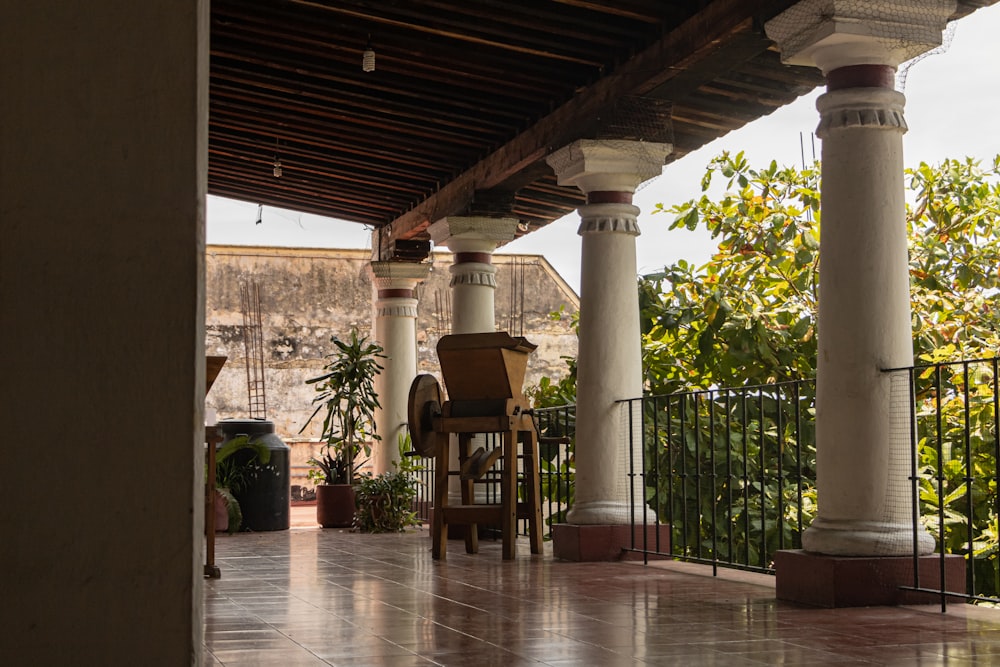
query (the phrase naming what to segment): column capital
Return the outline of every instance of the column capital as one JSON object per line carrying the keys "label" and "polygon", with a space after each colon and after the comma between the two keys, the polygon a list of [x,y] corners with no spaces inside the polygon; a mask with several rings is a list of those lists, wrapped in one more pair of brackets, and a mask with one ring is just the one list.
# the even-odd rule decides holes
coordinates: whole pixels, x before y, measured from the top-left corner
{"label": "column capital", "polygon": [[582,206],[578,209],[581,217],[581,224],[578,230],[579,235],[591,233],[622,233],[634,236],[641,235],[637,220],[639,208],[629,204],[590,204]]}
{"label": "column capital", "polygon": [[956,10],[957,0],[881,0],[877,3],[861,2],[854,0],[802,0],[765,24],[765,33],[780,47],[782,63],[819,67],[825,74],[840,68],[857,65],[884,65],[895,68],[903,62],[940,45],[947,20]]}
{"label": "column capital", "polygon": [[390,261],[372,261],[369,266],[369,272],[377,289],[412,289],[419,283],[427,278],[431,264],[425,263]]}
{"label": "column capital", "polygon": [[834,131],[858,128],[876,129],[905,132],[908,130],[904,115],[905,96],[897,91],[881,88],[851,88],[840,90],[834,90],[820,96],[816,104],[822,118],[815,134],[822,139],[826,139]]}
{"label": "column capital", "polygon": [[661,174],[667,156],[672,153],[672,144],[623,140],[595,140],[583,139],[564,146],[548,156],[546,161],[556,173],[559,185],[572,185],[587,193],[595,191],[634,193],[639,184]]}
{"label": "column capital", "polygon": [[435,245],[444,245],[454,252],[492,252],[497,246],[511,241],[515,238],[519,219],[511,217],[467,216],[449,216],[433,223],[427,228]]}
{"label": "column capital", "polygon": [[400,317],[417,318],[417,300],[414,292],[415,286],[426,278],[430,269],[430,264],[393,261],[372,261],[369,266],[369,270],[375,290],[375,317]]}

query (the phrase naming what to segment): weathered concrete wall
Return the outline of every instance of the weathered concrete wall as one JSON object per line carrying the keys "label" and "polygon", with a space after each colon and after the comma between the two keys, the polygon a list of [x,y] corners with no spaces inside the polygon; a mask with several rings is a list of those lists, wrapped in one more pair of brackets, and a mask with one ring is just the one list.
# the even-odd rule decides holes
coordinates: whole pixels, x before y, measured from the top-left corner
{"label": "weathered concrete wall", "polygon": [[[312,411],[313,388],[304,381],[321,373],[325,355],[332,351],[331,335],[346,336],[355,325],[362,334],[370,335],[372,324],[372,289],[368,270],[370,250],[336,250],[211,246],[207,247],[206,354],[228,356],[228,360],[207,398],[207,406],[217,409],[219,419],[248,417],[248,402],[240,284],[253,279],[260,286],[268,419],[275,422],[276,432],[287,442],[317,438],[321,422],[318,418],[300,435]],[[561,377],[567,371],[562,356],[576,356],[576,337],[570,327],[570,317],[578,308],[578,298],[541,256],[494,255],[498,286],[496,294],[497,329],[524,336],[539,346],[530,361],[526,383],[536,383],[542,376]],[[433,267],[426,282],[418,287],[417,339],[419,371],[438,375],[436,340],[449,332],[450,253],[433,253]],[[293,445],[293,478],[304,474],[309,447]],[[550,319],[550,313],[564,308],[565,315],[559,320]]]}

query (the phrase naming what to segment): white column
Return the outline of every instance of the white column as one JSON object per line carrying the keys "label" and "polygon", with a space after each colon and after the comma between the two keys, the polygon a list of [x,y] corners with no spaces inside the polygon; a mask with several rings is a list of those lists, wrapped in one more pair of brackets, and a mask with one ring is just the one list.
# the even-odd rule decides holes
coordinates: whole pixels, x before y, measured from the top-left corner
{"label": "white column", "polygon": [[[955,1],[927,0],[918,3],[896,0],[879,3],[879,20],[872,19],[869,12],[831,0],[809,1],[795,6],[767,24],[768,35],[780,44],[784,62],[818,66],[827,77],[828,91],[816,103],[822,117],[816,134],[822,139],[822,184],[821,283],[818,320],[817,423],[818,516],[801,539],[806,550],[830,555],[881,556],[912,554],[909,417],[912,408],[905,382],[894,392],[892,378],[881,369],[909,366],[913,363],[903,177],[904,95],[893,90],[895,69],[901,62],[939,44],[945,23],[955,8]],[[933,552],[933,539],[921,530],[918,551]],[[893,430],[894,421],[908,426]]]}
{"label": "white column", "polygon": [[[671,145],[625,141],[598,141],[582,140],[561,149],[547,158],[562,185],[575,185],[588,195],[588,204],[580,207],[582,246],[580,320],[579,329],[575,503],[567,516],[571,524],[626,524],[633,518],[642,522],[646,510],[639,478],[631,491],[628,486],[629,432],[629,411],[618,401],[643,395],[635,238],[640,234],[636,218],[640,210],[630,203],[637,185],[660,174]],[[641,412],[637,404],[631,415],[635,461],[640,461]]]}
{"label": "white column", "polygon": [[376,377],[375,386],[381,407],[376,413],[376,429],[382,440],[372,450],[372,466],[375,474],[392,471],[399,459],[399,438],[405,435],[409,387],[417,373],[416,321],[418,301],[415,295],[415,288],[428,274],[430,264],[395,261],[373,261],[370,265],[374,295],[374,339],[384,348],[383,371]]}
{"label": "white column", "polygon": [[[451,334],[496,332],[495,299],[496,282],[495,277],[496,269],[492,264],[492,254],[500,244],[514,239],[518,222],[517,218],[497,218],[482,216],[453,216],[434,223],[427,228],[435,245],[446,245],[454,254],[453,264],[450,269],[452,294]],[[449,479],[449,504],[461,504],[460,481],[456,474]],[[458,447],[451,445],[449,467],[453,471],[459,471]],[[475,436],[472,445],[473,450],[485,443],[484,436]],[[482,502],[483,488],[476,487],[477,502]]]}
{"label": "white column", "polygon": [[471,216],[453,216],[439,221],[431,225],[428,230],[435,244],[447,246],[454,255],[454,262],[451,268],[452,308],[452,334],[492,332],[496,330],[495,306],[496,272],[491,259],[493,253],[500,244],[514,239],[518,220],[514,218],[498,218]]}

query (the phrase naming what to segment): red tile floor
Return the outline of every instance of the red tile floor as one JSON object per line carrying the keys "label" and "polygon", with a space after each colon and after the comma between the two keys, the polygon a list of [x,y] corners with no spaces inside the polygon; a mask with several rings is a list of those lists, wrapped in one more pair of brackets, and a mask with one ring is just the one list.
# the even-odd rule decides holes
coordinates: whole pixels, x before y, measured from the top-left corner
{"label": "red tile floor", "polygon": [[388,666],[433,665],[489,666],[552,665],[720,665],[1000,665],[1000,609],[974,608],[955,602],[944,615],[938,607],[876,608],[821,610],[776,601],[771,577],[728,571],[713,579],[704,567],[677,563],[574,563],[553,561],[549,544],[544,556],[529,555],[526,540],[519,540],[517,560],[502,562],[499,542],[484,541],[479,555],[465,555],[462,542],[450,543],[446,562],[433,562],[426,528],[399,535],[368,535],[309,527],[311,508],[295,508],[291,531],[220,536],[216,544],[222,579],[205,581],[205,665],[313,665]]}

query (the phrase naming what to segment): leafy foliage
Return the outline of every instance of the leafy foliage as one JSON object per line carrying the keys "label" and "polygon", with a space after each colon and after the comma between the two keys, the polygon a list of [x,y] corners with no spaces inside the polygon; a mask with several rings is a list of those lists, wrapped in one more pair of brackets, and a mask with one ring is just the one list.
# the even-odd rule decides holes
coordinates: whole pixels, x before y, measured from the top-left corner
{"label": "leafy foliage", "polygon": [[815,315],[817,303],[819,247],[819,170],[779,169],[774,161],[764,170],[751,169],[741,153],[731,157],[726,153],[711,162],[702,187],[708,189],[716,172],[728,179],[727,187],[739,186],[717,201],[705,196],[666,210],[676,215],[670,229],[705,227],[719,243],[717,252],[705,267],[696,268],[683,260],[665,268],[662,273],[641,278],[639,284],[646,383],[649,393],[664,394],[683,390],[771,383],[792,378],[811,377],[816,357]]}
{"label": "leafy foliage", "polygon": [[980,356],[987,350],[995,350],[1000,342],[1000,311],[995,307],[1000,281],[1000,159],[998,155],[990,169],[984,169],[974,160],[947,160],[935,168],[924,164],[908,173],[910,189],[917,198],[907,216],[914,325],[915,356],[924,361],[933,362]]}
{"label": "leafy foliage", "polygon": [[995,304],[1000,281],[1000,156],[986,170],[974,160],[947,160],[935,168],[924,164],[909,173],[909,184],[917,198],[908,217],[915,353],[919,361],[931,365],[914,376],[914,391],[917,403],[919,490],[925,526],[947,552],[963,554],[971,560],[977,594],[1000,595],[1000,539],[998,535],[997,460],[997,366],[995,360],[961,364],[945,364],[951,360],[997,354],[1000,315]]}
{"label": "leafy foliage", "polygon": [[[779,543],[792,544],[798,536],[780,525],[800,518],[808,525],[817,501],[809,479],[815,474],[815,442],[810,430],[790,431],[790,413],[778,402],[757,414],[738,414],[717,387],[746,387],[814,377],[816,359],[816,319],[819,276],[820,176],[818,168],[751,168],[742,153],[724,153],[711,161],[702,183],[704,196],[677,206],[656,208],[674,216],[671,230],[706,228],[718,242],[718,252],[701,268],[682,260],[638,281],[646,395],[674,396],[668,406],[647,398],[646,423],[648,499],[664,517],[693,517],[678,536],[695,554],[709,547],[709,530],[734,527],[734,537],[711,544],[723,561],[739,552],[764,559]],[[995,354],[1000,338],[1000,311],[994,306],[1000,285],[1000,156],[987,168],[969,158],[908,170],[909,202],[907,213],[915,359],[930,364]],[[918,410],[920,485],[929,529],[954,551],[980,560],[998,554],[995,371],[976,371],[969,380],[961,368],[942,367],[940,387],[933,382],[936,369],[918,373],[915,389]],[[539,396],[550,405],[573,396],[572,381],[539,385]],[[813,418],[814,387],[804,382],[795,403],[802,419]],[[807,483],[793,495],[776,481],[792,472]],[[983,562],[978,580],[1000,582],[1000,568]],[[706,194],[720,178],[727,192],[719,197]],[[737,436],[744,432],[764,434],[756,443]],[[785,472],[769,479],[761,470],[777,470],[779,461]],[[686,483],[670,486],[670,472]],[[699,411],[691,406],[695,395],[702,395]],[[788,452],[799,451],[793,467]],[[944,531],[936,526],[943,511]],[[673,432],[663,432],[669,418]],[[712,389],[711,393],[678,395]],[[708,479],[724,481],[707,487]]]}
{"label": "leafy foliage", "polygon": [[361,478],[356,488],[356,502],[355,525],[361,532],[402,532],[406,527],[418,524],[416,514],[412,509],[412,502],[416,496],[416,490],[410,476],[401,469],[374,475],[366,475]]}
{"label": "leafy foliage", "polygon": [[[640,280],[647,387],[652,393],[769,382],[814,376],[819,223],[817,170],[778,169],[774,163],[762,171],[749,168],[742,155],[722,155],[713,161],[702,185],[708,188],[715,173],[724,176],[731,191],[717,201],[707,197],[665,210],[674,214],[673,228],[705,226],[719,241],[718,251],[707,265],[696,269],[682,262]],[[935,168],[924,164],[908,173],[912,202],[907,211],[915,357],[926,364],[995,353],[1000,325],[995,307],[1000,259],[998,160],[986,171],[973,161],[948,160]],[[997,552],[995,430],[992,420],[993,373],[967,393],[968,380],[945,366],[939,386],[928,384],[937,371],[929,369],[917,378],[915,389],[921,435],[918,453],[925,520],[932,533],[940,537],[939,518],[944,517],[944,540],[951,551],[981,558]],[[772,526],[789,504],[773,487],[762,492],[763,527]],[[814,441],[801,440],[805,463],[799,474],[814,475]],[[814,490],[807,487],[799,506],[807,523],[815,507]],[[1000,579],[994,564],[984,565],[979,581]],[[771,431],[775,423],[751,422],[748,428]],[[938,452],[933,442],[961,443],[968,432],[968,447],[947,443]],[[700,507],[698,517],[713,516],[710,508]],[[678,502],[687,508],[692,498],[681,498]],[[940,436],[935,423],[941,413]]]}
{"label": "leafy foliage", "polygon": [[320,471],[310,476],[328,484],[350,484],[357,479],[358,456],[363,449],[365,456],[370,456],[370,442],[381,439],[376,432],[375,411],[381,407],[374,386],[374,379],[383,369],[377,359],[384,358],[382,346],[359,336],[357,329],[352,329],[349,341],[343,341],[334,336],[330,339],[338,349],[329,356],[322,375],[306,380],[306,384],[313,384],[318,394],[313,400],[316,408],[300,431],[304,430],[317,414],[324,412],[321,437],[323,444],[321,457],[308,460]]}
{"label": "leafy foliage", "polygon": [[394,462],[395,470],[374,476],[368,475],[362,477],[356,489],[356,511],[353,524],[362,532],[403,532],[407,527],[419,524],[417,514],[413,509],[413,502],[417,496],[416,479],[413,475],[424,468],[408,456],[412,447],[410,436],[406,434],[398,437],[399,463]]}
{"label": "leafy foliage", "polygon": [[226,506],[229,521],[228,532],[234,533],[241,527],[243,520],[242,510],[238,501],[233,494],[241,492],[254,481],[263,468],[269,464],[271,452],[265,443],[251,440],[248,435],[238,435],[224,442],[216,453],[216,491],[221,495]]}

